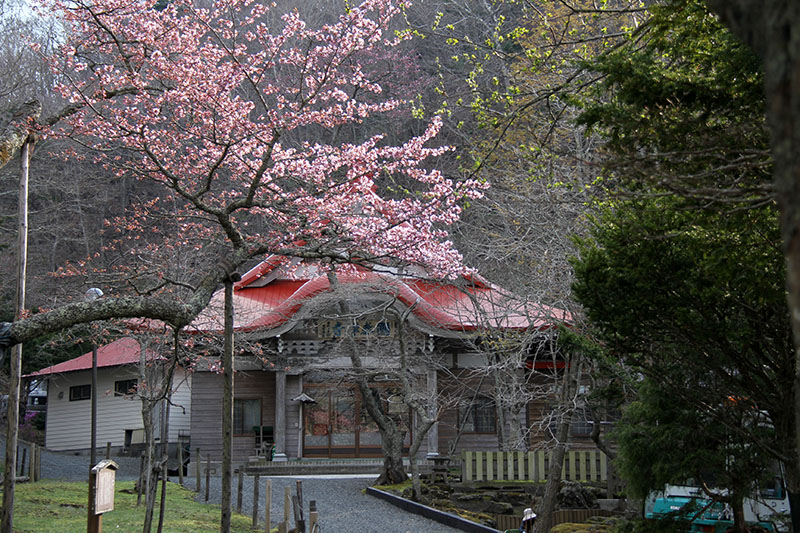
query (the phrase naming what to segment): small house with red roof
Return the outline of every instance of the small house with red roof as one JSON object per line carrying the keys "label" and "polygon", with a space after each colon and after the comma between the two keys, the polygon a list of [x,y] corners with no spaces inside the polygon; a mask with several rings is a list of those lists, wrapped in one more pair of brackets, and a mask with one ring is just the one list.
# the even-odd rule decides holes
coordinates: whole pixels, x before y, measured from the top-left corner
{"label": "small house with red roof", "polygon": [[[123,337],[111,343],[97,348],[97,447],[103,447],[109,442],[116,449],[131,449],[144,442],[144,427],[142,419],[142,404],[137,395],[139,385],[142,348],[139,341],[130,337]],[[48,397],[45,436],[45,446],[52,451],[80,451],[90,449],[91,427],[91,385],[92,351],[78,357],[43,369],[26,376],[27,379],[46,380]],[[191,376],[179,369],[173,381],[174,387],[168,425],[170,442],[177,442],[179,435],[188,435],[190,427],[191,385]],[[145,359],[150,362],[155,355],[148,354]],[[156,435],[161,434],[157,428]]]}
{"label": "small house with red roof", "polygon": [[[546,332],[572,319],[566,311],[521,301],[476,275],[465,275],[453,280],[432,280],[421,270],[368,269],[354,266],[338,267],[334,276],[327,265],[277,256],[269,258],[245,274],[234,286],[233,301],[236,350],[234,385],[234,463],[274,445],[275,460],[305,458],[381,457],[381,434],[364,407],[359,393],[352,381],[353,365],[347,350],[357,349],[372,385],[387,411],[407,420],[410,433],[416,430],[408,407],[392,393],[398,358],[398,336],[404,339],[405,352],[414,362],[414,378],[434,409],[441,407],[438,421],[430,431],[421,452],[430,455],[452,451],[498,449],[498,417],[493,398],[493,379],[474,371],[486,366],[491,355],[478,346],[487,330],[526,331]],[[222,456],[221,428],[223,379],[217,358],[198,361],[191,388],[191,444],[214,456]],[[191,326],[197,333],[222,331],[223,290]],[[557,371],[558,361],[524,362],[518,372]],[[527,406],[512,414],[526,428],[541,406]],[[442,408],[446,393],[461,399]]]}

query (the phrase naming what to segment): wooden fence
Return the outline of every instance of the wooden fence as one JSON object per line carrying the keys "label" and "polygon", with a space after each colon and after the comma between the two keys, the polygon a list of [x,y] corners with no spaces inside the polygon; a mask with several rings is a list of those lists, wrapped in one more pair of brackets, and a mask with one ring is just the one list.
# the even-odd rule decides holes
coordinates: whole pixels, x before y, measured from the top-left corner
{"label": "wooden fence", "polygon": [[[524,452],[462,452],[461,469],[462,481],[546,481],[550,463],[551,453],[543,450]],[[562,479],[581,482],[605,482],[608,478],[608,463],[607,456],[599,450],[587,450],[585,451],[570,451],[566,453],[562,470]]]}
{"label": "wooden fence", "polygon": [[[620,514],[615,512],[599,509],[562,509],[554,512],[553,519],[551,525],[553,527],[563,523],[585,523],[592,517],[608,517]],[[521,516],[515,515],[495,515],[496,529],[501,531],[510,530],[517,530],[521,522]]]}

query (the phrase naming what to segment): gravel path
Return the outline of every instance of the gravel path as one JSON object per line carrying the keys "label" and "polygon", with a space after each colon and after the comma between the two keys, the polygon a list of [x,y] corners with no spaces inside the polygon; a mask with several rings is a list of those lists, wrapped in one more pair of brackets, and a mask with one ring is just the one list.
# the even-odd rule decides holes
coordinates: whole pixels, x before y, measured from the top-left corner
{"label": "gravel path", "polygon": [[[77,455],[43,451],[41,461],[41,476],[46,479],[61,479],[77,481],[82,481],[88,479],[90,464],[90,459],[88,455]],[[134,480],[138,478],[140,459],[138,458],[112,456],[112,460],[116,462],[120,467],[116,474],[116,478],[121,481]],[[105,458],[105,448],[98,455],[98,460]]]}
{"label": "gravel path", "polygon": [[[272,477],[272,490],[271,521],[274,528],[283,516],[283,501],[284,487],[289,486],[294,494],[297,479],[301,479],[306,512],[309,500],[316,500],[322,533],[460,533],[458,530],[401,510],[383,501],[364,493],[364,489],[376,478],[371,475],[366,477],[324,476]],[[89,456],[49,452],[42,453],[42,477],[49,479],[86,480],[89,466]],[[138,476],[139,458],[111,457],[121,466],[116,477],[121,480],[133,480]],[[252,516],[253,477],[244,476],[242,514]],[[221,499],[221,479],[212,477],[209,493],[210,503],[219,504]],[[263,530],[266,477],[261,477],[259,487],[259,526]],[[233,507],[237,506],[237,490],[238,478],[233,476]],[[195,481],[193,477],[186,477],[185,482],[186,487],[193,489]],[[202,502],[205,490],[196,498]],[[99,456],[104,457],[104,448]]]}
{"label": "gravel path", "polygon": [[[60,479],[74,481],[87,481],[90,465],[90,459],[88,454],[80,455],[42,450],[41,463],[41,474],[43,479]],[[117,479],[125,481],[137,479],[138,475],[140,462],[139,458],[111,456],[113,460],[119,465],[119,470],[116,475]],[[5,435],[0,433],[0,463],[5,458]],[[105,447],[97,450],[98,460],[105,458]],[[27,463],[29,459],[28,451],[26,451],[26,476],[27,474]],[[22,445],[18,453],[22,454]],[[2,471],[2,465],[0,465],[0,474]]]}
{"label": "gravel path", "polygon": [[[283,518],[283,501],[284,487],[288,486],[294,495],[297,479],[301,479],[306,511],[310,500],[316,500],[320,519],[321,531],[325,533],[457,533],[461,531],[401,510],[383,501],[364,493],[364,489],[376,478],[371,475],[367,477],[326,476],[272,477],[272,490],[271,520],[273,527]],[[247,475],[244,480],[242,514],[252,516],[253,478]],[[263,529],[266,478],[261,476],[259,487],[259,524]],[[217,478],[211,480],[210,501],[220,503],[221,480]],[[237,505],[236,496],[238,479],[233,480],[233,506]],[[187,487],[194,487],[194,479],[187,481]],[[292,524],[294,516],[290,514]],[[199,498],[205,497],[203,492]]]}

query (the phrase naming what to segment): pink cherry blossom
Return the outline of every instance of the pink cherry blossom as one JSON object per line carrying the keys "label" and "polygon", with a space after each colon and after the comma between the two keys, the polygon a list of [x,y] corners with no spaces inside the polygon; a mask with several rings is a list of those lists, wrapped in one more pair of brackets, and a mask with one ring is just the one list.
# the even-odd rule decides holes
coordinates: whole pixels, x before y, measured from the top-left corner
{"label": "pink cherry blossom", "polygon": [[190,0],[173,0],[160,12],[144,0],[44,0],[42,8],[61,13],[72,33],[51,62],[63,83],[58,87],[64,98],[83,107],[51,131],[50,135],[76,138],[98,149],[98,162],[117,174],[155,181],[169,192],[112,225],[129,230],[148,231],[147,219],[161,204],[169,204],[180,229],[169,244],[199,247],[221,233],[232,248],[248,248],[253,255],[276,253],[341,260],[422,265],[441,276],[457,275],[464,267],[445,229],[459,219],[462,201],[479,197],[485,185],[474,180],[460,181],[435,170],[435,159],[451,149],[435,144],[442,120],[432,118],[422,134],[399,145],[389,145],[380,134],[355,143],[323,144],[321,132],[397,112],[405,103],[382,96],[383,88],[357,58],[388,52],[407,36],[390,31],[390,24],[401,8],[391,0],[366,0],[341,15],[337,22],[311,29],[295,11],[282,15],[280,28],[266,25],[271,6],[247,0],[216,0],[207,8],[199,8]]}

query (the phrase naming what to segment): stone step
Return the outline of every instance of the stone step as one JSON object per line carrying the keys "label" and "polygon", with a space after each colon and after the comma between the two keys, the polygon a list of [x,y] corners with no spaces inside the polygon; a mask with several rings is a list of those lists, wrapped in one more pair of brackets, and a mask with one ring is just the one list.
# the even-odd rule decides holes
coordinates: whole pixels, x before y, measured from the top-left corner
{"label": "stone step", "polygon": [[266,476],[332,474],[373,474],[377,475],[381,472],[382,464],[375,462],[350,462],[346,461],[338,462],[334,461],[316,462],[287,461],[283,462],[249,463],[245,468],[245,473],[249,475],[257,474]]}

